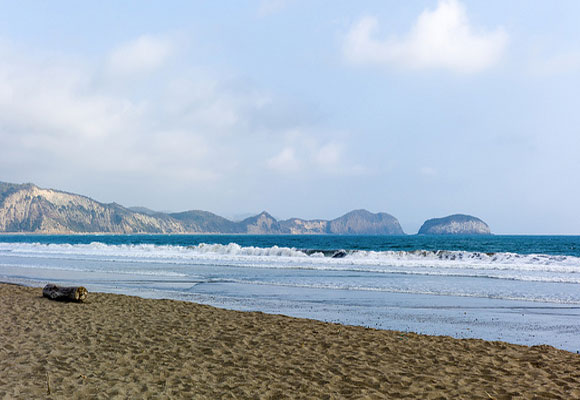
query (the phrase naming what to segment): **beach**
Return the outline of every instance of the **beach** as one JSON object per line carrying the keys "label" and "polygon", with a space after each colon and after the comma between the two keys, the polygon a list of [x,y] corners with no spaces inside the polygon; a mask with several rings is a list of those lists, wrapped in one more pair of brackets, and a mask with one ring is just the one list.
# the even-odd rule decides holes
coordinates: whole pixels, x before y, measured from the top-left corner
{"label": "beach", "polygon": [[92,292],[85,303],[62,303],[43,298],[41,288],[0,284],[0,398],[104,398],[434,398],[506,399],[511,398],[580,398],[580,355],[548,346],[525,346],[474,339],[460,339],[357,327],[255,312],[240,312],[174,300],[158,300]]}
{"label": "beach", "polygon": [[[0,238],[0,281],[40,288],[48,283],[70,286],[82,284],[90,291],[158,299],[171,299],[241,311],[255,311],[379,329],[506,342],[530,346],[546,344],[575,353],[580,350],[580,249],[580,237],[522,237],[464,238],[331,236],[220,236],[128,235],[94,236],[29,236]],[[347,254],[340,259],[331,256],[340,251]],[[427,248],[456,250],[418,250]]]}

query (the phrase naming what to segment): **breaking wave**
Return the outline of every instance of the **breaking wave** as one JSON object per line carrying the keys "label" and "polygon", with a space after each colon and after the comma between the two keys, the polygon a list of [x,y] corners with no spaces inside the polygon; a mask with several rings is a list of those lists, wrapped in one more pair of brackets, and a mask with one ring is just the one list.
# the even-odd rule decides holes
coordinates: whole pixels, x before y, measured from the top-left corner
{"label": "breaking wave", "polygon": [[61,257],[66,258],[101,257],[147,262],[148,261],[178,263],[215,263],[219,265],[230,262],[239,265],[253,266],[254,264],[287,267],[299,267],[366,266],[409,267],[467,269],[538,271],[580,273],[580,257],[542,254],[522,254],[506,252],[491,253],[441,250],[433,251],[422,250],[408,251],[374,251],[337,249],[333,250],[302,249],[275,246],[267,247],[241,246],[235,243],[225,245],[204,243],[192,246],[133,244],[110,245],[97,242],[87,244],[0,243],[0,254],[27,257]]}
{"label": "breaking wave", "polygon": [[53,244],[0,242],[0,280],[25,279],[32,277],[57,277],[65,279],[80,277],[98,283],[106,281],[113,287],[120,285],[140,285],[146,288],[168,287],[204,289],[210,284],[228,288],[231,284],[251,286],[309,289],[426,294],[517,300],[541,301],[566,304],[580,304],[580,257],[561,255],[439,250],[387,251],[300,248],[277,246],[264,247],[244,246],[234,243],[225,244],[171,245],[139,244],[106,244],[99,242],[84,244]]}

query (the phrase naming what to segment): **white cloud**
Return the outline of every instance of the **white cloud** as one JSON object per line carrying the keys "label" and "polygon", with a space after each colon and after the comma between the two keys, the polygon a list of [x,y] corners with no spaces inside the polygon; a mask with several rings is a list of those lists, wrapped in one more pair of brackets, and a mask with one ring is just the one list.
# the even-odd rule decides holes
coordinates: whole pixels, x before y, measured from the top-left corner
{"label": "white cloud", "polygon": [[90,140],[107,137],[110,133],[124,127],[126,123],[134,118],[138,118],[141,112],[140,106],[126,99],[102,93],[89,93],[89,74],[79,66],[46,64],[42,61],[26,60],[13,54],[0,60],[0,121],[5,131],[20,132],[24,135],[41,134],[48,131],[52,132],[58,140],[77,138],[82,138]]}
{"label": "white cloud", "polygon": [[285,172],[294,172],[300,169],[301,163],[296,157],[296,150],[292,147],[285,147],[281,152],[270,159],[267,162],[268,167],[274,170]]}
{"label": "white cloud", "polygon": [[402,38],[392,37],[382,40],[376,37],[379,24],[375,17],[362,17],[348,32],[343,45],[343,52],[346,59],[353,63],[362,65],[393,66],[415,69],[441,68],[464,73],[475,73],[491,67],[498,62],[508,42],[508,34],[501,28],[486,32],[474,29],[470,24],[464,7],[456,0],[440,0],[436,9],[423,11],[407,35]]}
{"label": "white cloud", "polygon": [[111,68],[107,59],[102,65],[75,63],[65,59],[59,64],[49,53],[48,62],[40,57],[29,56],[26,50],[0,48],[0,169],[14,170],[16,164],[29,181],[39,174],[38,163],[42,161],[44,173],[67,170],[69,174],[85,175],[89,173],[134,174],[155,177],[185,177],[189,180],[217,180],[235,163],[234,156],[241,139],[232,134],[248,130],[244,125],[244,112],[259,106],[260,100],[255,95],[221,87],[217,79],[197,72],[191,77],[187,71],[181,71],[178,80],[188,83],[187,90],[180,92],[170,89],[175,86],[170,77],[154,87],[144,87],[147,94],[136,100],[125,86],[107,83],[102,72]]}
{"label": "white cloud", "polygon": [[278,12],[285,8],[292,0],[261,0],[258,10],[258,15],[261,17],[269,16]]}
{"label": "white cloud", "polygon": [[[15,182],[28,181],[64,188],[72,182],[91,188],[91,182],[102,182],[90,190],[118,192],[124,197],[109,197],[123,203],[139,203],[138,195],[129,190],[123,193],[128,182],[140,182],[143,190],[148,187],[163,187],[171,192],[189,186],[189,194],[202,187],[208,192],[199,198],[207,199],[226,188],[234,193],[237,188],[253,183],[249,176],[260,178],[266,168],[275,173],[296,174],[307,179],[318,174],[342,174],[344,164],[342,146],[334,136],[320,130],[309,113],[245,82],[212,72],[202,67],[158,64],[159,72],[154,79],[132,80],[130,85],[123,85],[124,76],[111,74],[109,54],[102,54],[101,63],[83,63],[60,54],[45,53],[19,48],[8,51],[0,45],[0,171],[5,171],[2,179]],[[172,74],[165,73],[170,67]]]}
{"label": "white cloud", "polygon": [[310,131],[294,129],[288,131],[284,134],[285,138],[285,144],[282,149],[272,157],[266,161],[266,166],[273,171],[285,174],[290,174],[308,172],[308,177],[312,177],[320,175],[329,176],[329,175],[342,176],[362,175],[368,172],[366,168],[354,164],[347,157],[344,151],[345,146],[344,143],[336,140],[337,133],[332,134],[326,133],[327,138],[317,136],[320,132],[315,133]]}
{"label": "white cloud", "polygon": [[337,166],[341,160],[343,147],[337,143],[331,142],[321,147],[316,153],[315,158],[316,163],[323,167],[328,168],[332,168]]}
{"label": "white cloud", "polygon": [[153,71],[161,67],[173,53],[175,45],[169,38],[149,35],[143,35],[132,41],[122,44],[112,51],[109,57],[109,70],[114,74],[125,75],[129,75],[137,73],[145,73]]}

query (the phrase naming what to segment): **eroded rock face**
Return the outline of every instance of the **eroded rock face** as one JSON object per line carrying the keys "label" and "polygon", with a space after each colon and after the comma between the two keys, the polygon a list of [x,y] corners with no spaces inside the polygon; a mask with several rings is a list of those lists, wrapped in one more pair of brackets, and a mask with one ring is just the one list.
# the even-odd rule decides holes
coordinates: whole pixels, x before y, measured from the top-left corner
{"label": "eroded rock face", "polygon": [[467,215],[460,214],[456,214],[445,217],[430,219],[426,221],[421,227],[418,234],[435,235],[490,235],[491,233],[489,226],[479,218]]}
{"label": "eroded rock face", "polygon": [[280,226],[283,233],[288,234],[324,234],[328,233],[328,229],[329,221],[317,219],[318,220],[306,220],[298,218],[292,218],[284,221],[280,221]]}
{"label": "eroded rock face", "polygon": [[371,213],[365,210],[355,210],[329,222],[329,233],[338,234],[376,235],[403,235],[404,233],[397,219],[391,215],[386,213]]}
{"label": "eroded rock face", "polygon": [[306,220],[295,218],[279,222],[283,233],[298,234],[324,234],[351,235],[405,235],[397,219],[391,215],[386,213],[372,213],[366,210],[355,210],[333,220]]}
{"label": "eroded rock face", "polygon": [[266,212],[264,211],[259,214],[253,217],[247,218],[240,222],[236,224],[238,231],[242,233],[255,234],[276,234],[281,233],[280,225],[276,219]]}
{"label": "eroded rock face", "polygon": [[240,232],[259,234],[334,234],[341,235],[345,234],[358,235],[403,235],[404,233],[397,219],[386,213],[377,213],[375,214],[365,210],[355,210],[333,220],[305,220],[298,218],[294,218],[282,221],[278,221],[266,212],[247,219],[238,223]]}
{"label": "eroded rock face", "polygon": [[194,210],[178,213],[164,213],[137,207],[130,210],[116,203],[104,204],[87,197],[55,190],[40,188],[32,184],[19,185],[0,182],[0,232],[67,233],[117,233],[121,234],[140,233],[229,233],[256,234],[336,234],[383,235],[404,234],[397,219],[386,213],[371,213],[365,210],[355,210],[333,220],[306,220],[295,218],[283,221],[278,221],[265,211],[257,215],[239,222],[235,222],[206,211]]}
{"label": "eroded rock face", "polygon": [[7,232],[66,233],[96,233],[100,232],[115,233],[175,233],[184,231],[180,223],[171,219],[162,219],[131,211],[117,204],[103,204],[84,196],[48,189],[43,189],[31,184],[19,185],[0,183],[0,231]]}

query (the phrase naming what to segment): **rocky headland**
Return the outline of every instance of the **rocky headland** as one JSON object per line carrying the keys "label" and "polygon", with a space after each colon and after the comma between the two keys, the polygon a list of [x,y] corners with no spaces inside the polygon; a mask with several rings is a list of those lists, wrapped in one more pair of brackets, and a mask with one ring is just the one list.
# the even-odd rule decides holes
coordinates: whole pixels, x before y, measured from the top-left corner
{"label": "rocky headland", "polygon": [[266,212],[238,221],[232,221],[207,211],[196,210],[174,213],[158,212],[141,207],[127,208],[115,203],[102,203],[85,196],[51,189],[44,189],[32,184],[13,184],[0,182],[0,232],[18,232],[52,234],[87,233],[115,233],[120,234],[143,233],[207,233],[230,234],[337,234],[366,235],[403,235],[404,233],[397,219],[388,213],[374,213],[364,210],[355,210],[333,220],[307,220],[296,218],[279,221]]}

